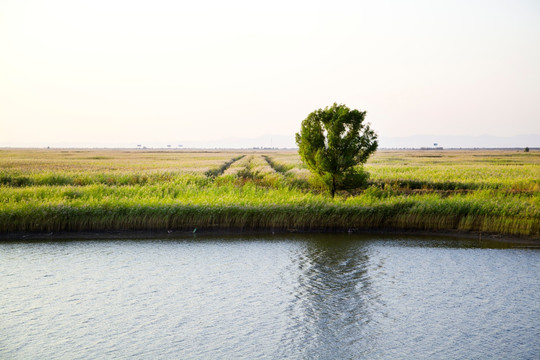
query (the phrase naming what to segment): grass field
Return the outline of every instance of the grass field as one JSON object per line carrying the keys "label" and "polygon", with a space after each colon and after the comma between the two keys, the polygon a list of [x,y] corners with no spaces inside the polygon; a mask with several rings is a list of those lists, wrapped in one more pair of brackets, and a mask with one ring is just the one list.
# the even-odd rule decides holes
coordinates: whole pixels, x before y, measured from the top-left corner
{"label": "grass field", "polygon": [[365,166],[370,173],[370,186],[366,189],[339,192],[335,199],[331,199],[303,165],[295,151],[226,151],[70,150],[0,149],[0,233],[35,232],[128,230],[238,230],[261,229],[294,231],[392,229],[439,231],[449,230],[472,231],[540,237],[540,151],[527,152],[512,150],[472,150],[378,151]]}

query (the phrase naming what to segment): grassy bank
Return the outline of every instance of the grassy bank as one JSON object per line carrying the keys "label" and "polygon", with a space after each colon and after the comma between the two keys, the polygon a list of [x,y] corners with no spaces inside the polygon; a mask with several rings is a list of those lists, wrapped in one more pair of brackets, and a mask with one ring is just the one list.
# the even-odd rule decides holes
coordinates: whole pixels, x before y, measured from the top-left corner
{"label": "grassy bank", "polygon": [[379,151],[366,166],[371,175],[371,185],[368,189],[339,193],[334,200],[317,188],[317,184],[300,162],[295,152],[197,152],[175,151],[150,152],[138,151],[62,151],[0,150],[0,232],[34,232],[125,230],[259,229],[278,230],[319,230],[412,229],[432,231],[450,230],[479,231],[511,235],[540,236],[540,155],[537,151],[526,154],[513,151]]}

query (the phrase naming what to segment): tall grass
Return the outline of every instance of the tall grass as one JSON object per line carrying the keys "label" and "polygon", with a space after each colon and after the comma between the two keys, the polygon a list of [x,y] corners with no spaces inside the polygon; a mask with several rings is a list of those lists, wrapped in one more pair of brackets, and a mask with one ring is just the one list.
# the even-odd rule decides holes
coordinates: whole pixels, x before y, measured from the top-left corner
{"label": "tall grass", "polygon": [[224,163],[216,168],[211,169],[205,172],[206,177],[214,177],[214,178],[224,173],[233,163],[237,162],[246,156],[244,155],[240,155],[229,160]]}
{"label": "tall grass", "polygon": [[273,159],[267,155],[261,155],[264,159],[269,165],[272,168],[277,172],[282,174],[286,174],[287,172],[293,168],[293,166],[280,163],[277,162]]}
{"label": "tall grass", "polygon": [[[158,171],[150,164],[137,163],[131,154],[89,151],[47,154],[47,162],[38,157],[33,161],[16,152],[0,153],[0,195],[0,232],[56,231],[223,229],[265,229],[293,231],[322,230],[397,229],[479,231],[511,235],[540,236],[540,169],[539,154],[533,150],[528,157],[497,151],[497,157],[490,157],[491,153],[449,153],[449,159],[442,153],[403,152],[378,155],[367,167],[372,176],[372,185],[366,190],[340,192],[334,200],[314,188],[310,174],[298,161],[298,155],[290,152],[205,154],[211,161],[198,154],[191,154],[183,159],[187,166],[167,171]],[[51,169],[61,163],[69,168],[69,157],[91,158],[97,165],[85,171],[72,169],[57,171]],[[177,161],[170,152],[146,154],[159,161]],[[197,167],[192,158],[214,166],[204,171],[185,171]],[[133,162],[128,169],[114,165],[125,156]],[[403,157],[401,166],[394,160],[396,156]],[[102,162],[113,164],[108,168]]]}
{"label": "tall grass", "polygon": [[518,235],[538,235],[540,224],[540,195],[511,195],[488,191],[445,197],[438,194],[388,195],[371,190],[355,197],[337,197],[333,200],[324,195],[292,189],[279,189],[265,188],[251,182],[238,187],[236,183],[220,184],[206,183],[201,179],[186,179],[182,182],[166,184],[122,186],[118,187],[103,185],[48,187],[0,188],[0,231],[88,231],[114,229],[134,230],[187,229],[194,227],[202,229],[252,229],[313,230],[383,228],[397,228],[431,230],[454,229],[472,231],[487,231]]}

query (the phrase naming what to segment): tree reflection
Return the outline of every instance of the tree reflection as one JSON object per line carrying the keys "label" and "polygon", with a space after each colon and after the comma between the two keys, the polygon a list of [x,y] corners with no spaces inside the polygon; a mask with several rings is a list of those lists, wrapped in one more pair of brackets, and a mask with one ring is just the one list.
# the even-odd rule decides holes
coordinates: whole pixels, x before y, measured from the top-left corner
{"label": "tree reflection", "polygon": [[[362,241],[345,236],[332,234],[316,236],[299,249],[293,260],[294,268],[290,270],[297,274],[297,283],[294,290],[293,299],[289,307],[289,326],[284,337],[285,348],[281,350],[291,355],[303,358],[356,358],[369,351],[370,346],[373,342],[373,333],[366,330],[373,318],[373,303],[378,300],[370,280],[368,248]],[[371,338],[362,335],[369,333]]]}

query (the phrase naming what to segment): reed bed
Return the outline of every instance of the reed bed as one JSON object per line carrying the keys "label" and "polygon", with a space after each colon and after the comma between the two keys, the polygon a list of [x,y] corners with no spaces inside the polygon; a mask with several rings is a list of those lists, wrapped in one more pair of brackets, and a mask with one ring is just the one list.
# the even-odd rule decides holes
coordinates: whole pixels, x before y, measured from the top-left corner
{"label": "reed bed", "polygon": [[233,184],[216,186],[201,186],[187,180],[182,188],[173,184],[146,186],[126,186],[115,188],[104,185],[95,185],[80,187],[33,187],[14,189],[0,193],[3,200],[0,210],[0,228],[2,232],[17,231],[94,231],[111,229],[120,230],[182,230],[194,228],[205,229],[243,229],[310,230],[399,228],[429,230],[449,230],[484,231],[518,235],[537,235],[540,230],[539,196],[522,196],[494,194],[490,191],[445,197],[434,194],[383,196],[367,192],[360,196],[331,199],[325,195],[296,190],[266,189],[253,184],[239,187]]}
{"label": "reed bed", "polygon": [[430,166],[426,169],[426,166],[369,166],[365,168],[370,172],[372,181],[379,184],[383,183],[395,184],[399,186],[413,189],[462,190],[477,189],[512,189],[522,191],[540,191],[539,165],[531,165],[527,166],[521,165],[500,166],[474,165]]}
{"label": "reed bed", "polygon": [[232,164],[239,161],[241,159],[246,155],[241,155],[236,157],[235,157],[223,163],[217,167],[209,170],[204,173],[208,177],[215,177],[221,175],[226,171],[227,171]]}
{"label": "reed bed", "polygon": [[47,173],[66,175],[72,174],[129,173],[139,175],[160,172],[190,174],[196,173],[201,174],[211,169],[218,167],[232,158],[244,155],[236,151],[223,151],[157,150],[85,150],[69,149],[63,150],[41,149],[0,149],[0,171],[5,174],[15,174],[32,176],[36,174]]}
{"label": "reed bed", "polygon": [[[0,150],[0,233],[32,232],[127,230],[157,230],[228,229],[247,230],[260,229],[293,231],[395,229],[480,231],[493,233],[540,237],[540,153],[533,150],[525,155],[514,152],[424,152],[420,151],[378,152],[366,167],[371,174],[371,187],[338,193],[335,200],[314,187],[311,175],[299,162],[298,155],[289,151],[277,152],[215,152],[189,155],[168,151],[145,154],[157,163],[143,159],[139,163],[123,166],[117,165],[124,160],[135,161],[133,152],[80,150],[60,151]],[[79,170],[80,158],[90,167],[86,171]],[[167,171],[161,170],[166,162],[174,163]],[[54,171],[59,164],[70,170]]]}
{"label": "reed bed", "polygon": [[263,155],[255,155],[252,159],[250,163],[250,170],[254,172],[263,176],[265,175],[274,174],[276,173],[276,171],[267,160],[267,156]]}
{"label": "reed bed", "polygon": [[223,175],[227,176],[228,175],[235,175],[239,172],[247,168],[248,168],[250,163],[253,158],[253,155],[248,155],[250,156],[246,156],[231,164],[231,166],[223,172]]}
{"label": "reed bed", "polygon": [[294,168],[294,166],[290,164],[286,164],[275,161],[274,159],[267,155],[262,155],[262,157],[275,172],[280,173],[284,175],[286,175],[288,171]]}
{"label": "reed bed", "polygon": [[372,182],[376,184],[390,184],[400,187],[414,189],[457,190],[496,189],[514,191],[540,191],[540,151],[526,152],[514,150],[439,150],[393,151],[378,151],[369,161],[365,168],[370,172]]}

